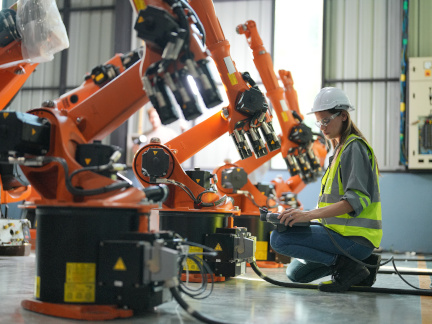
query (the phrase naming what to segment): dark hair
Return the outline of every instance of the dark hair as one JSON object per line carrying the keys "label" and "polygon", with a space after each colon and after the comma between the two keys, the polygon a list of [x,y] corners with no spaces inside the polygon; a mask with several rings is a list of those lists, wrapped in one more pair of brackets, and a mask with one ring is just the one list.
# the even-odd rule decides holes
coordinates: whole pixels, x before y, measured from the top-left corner
{"label": "dark hair", "polygon": [[[333,148],[339,147],[338,148],[339,148],[343,146],[345,142],[349,135],[353,134],[361,138],[367,143],[369,144],[365,137],[359,129],[351,119],[349,112],[346,109],[347,119],[347,120],[342,123],[342,127],[340,141],[339,145],[338,147],[336,140],[334,139],[329,140],[332,144]],[[339,109],[333,108],[328,110],[329,114],[334,114],[343,110]],[[378,165],[378,162],[376,158],[376,156],[374,156],[376,164],[379,173]]]}

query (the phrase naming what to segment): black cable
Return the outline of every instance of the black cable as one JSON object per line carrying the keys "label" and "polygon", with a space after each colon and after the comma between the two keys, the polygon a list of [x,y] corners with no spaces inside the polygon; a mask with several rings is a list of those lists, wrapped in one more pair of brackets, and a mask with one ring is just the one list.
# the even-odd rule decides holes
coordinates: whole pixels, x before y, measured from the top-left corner
{"label": "black cable", "polygon": [[[203,299],[208,297],[212,293],[214,286],[214,279],[212,270],[204,259],[200,259],[196,256],[200,255],[217,256],[217,251],[209,247],[195,242],[191,242],[184,239],[176,232],[176,237],[180,238],[183,245],[195,246],[201,248],[204,252],[199,252],[189,253],[181,255],[180,266],[183,262],[184,258],[188,258],[196,264],[203,279],[201,283],[201,287],[197,289],[192,289],[184,284],[180,281],[180,290],[185,293],[189,296],[196,299]],[[206,295],[202,296],[207,289],[207,274],[210,275],[211,283],[210,290]],[[182,265],[179,268],[179,278],[182,273]]]}
{"label": "black cable", "polygon": [[69,177],[69,181],[71,181],[73,177],[77,174],[82,172],[89,171],[98,173],[99,172],[108,170],[112,165],[114,163],[111,161],[107,164],[99,166],[95,166],[83,167],[82,169],[78,169],[72,172]]}
{"label": "black cable", "polygon": [[301,123],[303,120],[297,111],[293,110],[291,110],[292,115]]}
{"label": "black cable", "polygon": [[188,1],[181,0],[180,1],[183,5],[186,8],[190,11],[195,18],[196,19],[196,23],[195,24],[202,35],[202,41],[203,45],[205,45],[206,39],[206,35],[204,27],[198,16],[192,7],[186,2]]}
{"label": "black cable", "polygon": [[324,224],[318,223],[314,223],[314,224],[322,226],[327,232],[331,240],[336,247],[347,257],[353,261],[363,266],[370,268],[378,268],[390,262],[392,262],[392,264],[394,268],[396,273],[401,279],[403,281],[408,285],[413,288],[418,290],[422,290],[424,289],[414,286],[405,280],[397,269],[393,256],[384,262],[381,263],[377,265],[372,265],[366,264],[363,262],[355,258],[350,255],[336,242],[332,236],[330,231]]}
{"label": "black cable", "polygon": [[193,193],[187,186],[182,183],[171,179],[166,182],[160,182],[162,183],[171,184],[179,187],[186,192],[193,202],[197,205],[203,207],[212,207],[220,205],[224,203],[228,200],[233,200],[232,198],[225,195],[216,201],[212,203],[208,203],[202,202],[201,198],[203,194],[208,193],[216,193],[216,191],[206,190],[202,191],[196,198]]}
{"label": "black cable", "polygon": [[63,158],[55,157],[45,157],[43,161],[44,163],[48,162],[56,162],[60,164],[63,168],[65,173],[65,184],[68,191],[74,195],[81,196],[85,196],[96,195],[125,188],[132,187],[128,182],[124,181],[111,184],[110,185],[94,189],[80,189],[73,186],[68,175],[69,171],[68,166],[66,162]]}
{"label": "black cable", "polygon": [[303,284],[278,281],[271,278],[267,276],[262,272],[261,271],[257,265],[255,259],[254,261],[250,263],[250,266],[259,277],[268,282],[275,285],[288,288],[296,288],[313,289],[317,289],[317,285],[315,284]]}
{"label": "black cable", "polygon": [[216,320],[210,318],[205,316],[192,308],[181,296],[179,292],[176,287],[171,287],[170,290],[174,298],[186,312],[195,318],[205,323],[216,324],[227,324],[227,322],[223,322]]}
{"label": "black cable", "polygon": [[[404,279],[398,270],[392,257],[385,261],[377,265],[370,265],[363,262],[353,257],[346,252],[335,240],[332,236],[330,231],[324,224],[315,222],[314,221],[313,225],[318,225],[324,227],[332,242],[344,255],[353,261],[363,266],[370,268],[377,268],[390,262],[391,261],[396,272],[401,279],[407,284],[411,287],[415,289],[414,291],[419,293],[410,293],[405,290],[397,289],[391,289],[364,287],[353,286],[348,290],[361,291],[371,291],[392,293],[399,294],[406,294],[423,295],[432,296],[432,290],[424,289],[419,288],[412,285]],[[277,281],[270,278],[265,275],[261,272],[256,264],[256,260],[255,262],[250,263],[252,268],[256,273],[259,276],[266,281],[273,284],[284,287],[293,288],[304,288],[309,289],[316,288],[318,285],[304,284],[290,283]],[[369,288],[375,290],[366,290]]]}
{"label": "black cable", "polygon": [[[197,299],[204,299],[210,296],[213,291],[214,285],[214,281],[213,272],[205,261],[205,260],[198,258],[198,254],[194,255],[188,254],[186,257],[195,263],[199,267],[199,272],[202,276],[201,287],[196,289],[191,289],[193,288],[188,287],[183,283],[180,284],[180,290],[185,293],[192,298]],[[206,295],[203,294],[207,291],[208,282],[207,279],[207,274],[209,275],[211,280],[209,289]]]}
{"label": "black cable", "polygon": [[[422,289],[409,290],[405,289],[383,288],[368,287],[356,286],[352,286],[347,290],[351,291],[364,292],[385,293],[390,294],[413,295],[428,296],[432,296],[432,290]],[[255,273],[261,278],[266,281],[275,285],[283,287],[291,288],[314,289],[318,288],[318,284],[307,284],[291,283],[279,281],[270,278],[260,271],[255,261],[250,263],[250,264]]]}
{"label": "black cable", "polygon": [[[184,293],[193,298],[195,298],[195,296],[199,296],[201,294],[206,290],[207,286],[207,281],[202,280],[200,288],[194,289],[188,287],[181,279],[179,289]],[[195,263],[199,269],[200,274],[203,275],[203,272],[201,264],[193,255],[190,259],[188,255],[183,255],[181,256],[180,257],[180,264],[179,271],[178,275],[180,280],[183,272],[183,265],[185,260],[189,259]],[[187,275],[188,271],[186,271]]]}
{"label": "black cable", "polygon": [[432,261],[432,258],[392,258],[396,261],[423,261],[428,262]]}
{"label": "black cable", "polygon": [[172,10],[176,14],[181,28],[184,29],[185,33],[183,48],[184,48],[187,56],[191,58],[191,53],[189,47],[190,35],[189,24],[188,19],[185,12],[184,11],[183,7],[182,2],[175,0],[165,0],[163,1],[170,5]]}

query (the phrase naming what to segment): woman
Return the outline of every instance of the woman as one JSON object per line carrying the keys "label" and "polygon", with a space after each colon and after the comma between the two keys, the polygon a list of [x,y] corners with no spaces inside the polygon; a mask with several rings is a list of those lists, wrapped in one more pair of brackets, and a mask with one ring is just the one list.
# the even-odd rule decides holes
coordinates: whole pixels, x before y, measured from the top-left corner
{"label": "woman", "polygon": [[[362,134],[351,120],[349,111],[354,109],[345,93],[337,88],[328,87],[321,90],[315,99],[311,113],[315,114],[317,120],[316,124],[333,146],[334,154],[329,160],[329,166],[323,176],[317,209],[307,211],[287,209],[278,216],[280,223],[287,225],[288,230],[281,232],[273,231],[270,242],[273,249],[278,253],[296,258],[288,265],[287,276],[294,282],[309,282],[332,274],[332,280],[320,283],[318,288],[322,291],[334,292],[347,291],[351,285],[363,285],[370,286],[374,283],[378,268],[367,268],[348,257],[336,246],[335,242],[349,255],[370,265],[378,265],[381,257],[372,254],[374,248],[378,248],[382,238],[381,215],[381,208],[378,176],[379,172],[374,152]],[[298,222],[305,222],[318,219],[326,228],[312,223],[310,227],[292,227]]]}

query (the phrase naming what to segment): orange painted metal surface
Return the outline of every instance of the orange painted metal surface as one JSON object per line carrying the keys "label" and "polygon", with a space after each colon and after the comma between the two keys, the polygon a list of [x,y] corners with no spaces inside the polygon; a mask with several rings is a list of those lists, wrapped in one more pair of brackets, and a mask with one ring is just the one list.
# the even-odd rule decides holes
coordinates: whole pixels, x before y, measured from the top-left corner
{"label": "orange painted metal surface", "polygon": [[[83,167],[75,159],[77,145],[87,143],[95,139],[101,139],[111,132],[144,104],[147,100],[138,75],[139,64],[137,63],[91,97],[69,110],[59,110],[52,108],[31,109],[28,113],[47,119],[51,125],[51,145],[47,156],[60,157],[66,161],[70,173]],[[37,204],[61,205],[66,204],[91,204],[103,206],[120,206],[132,204],[134,207],[145,195],[137,188],[130,188],[93,196],[74,196],[65,186],[65,173],[60,164],[53,162],[37,168],[29,167],[22,167],[23,172],[32,185],[40,193],[41,197]],[[85,189],[94,189],[112,184],[114,180],[92,172],[82,172],[73,177],[73,186]],[[119,93],[128,94],[120,97]]]}
{"label": "orange painted metal surface", "polygon": [[[98,85],[95,81],[90,74],[87,74],[83,83],[79,87],[72,90],[64,94],[57,99],[53,101],[56,108],[60,110],[69,110],[76,106],[83,101],[99,90],[104,85]],[[124,73],[125,69],[121,58],[123,54],[117,54],[102,65],[113,65],[116,69],[119,74]]]}
{"label": "orange painted metal surface", "polygon": [[36,300],[24,300],[20,303],[22,307],[28,310],[37,312],[43,314],[58,317],[80,320],[96,321],[109,320],[119,318],[128,318],[133,316],[133,310],[117,308],[117,306],[111,305],[76,305],[58,304],[45,302],[41,302]]}
{"label": "orange painted metal surface", "polygon": [[27,80],[36,68],[38,64],[21,63],[16,65],[10,66],[6,68],[0,68],[0,110],[5,109]]}
{"label": "orange painted metal surface", "polygon": [[300,111],[298,101],[298,96],[296,91],[294,87],[294,83],[292,75],[290,71],[287,71],[282,69],[278,71],[278,73],[282,82],[284,86],[284,94],[285,98],[289,105],[290,109],[297,112],[302,119],[304,118],[303,114]]}

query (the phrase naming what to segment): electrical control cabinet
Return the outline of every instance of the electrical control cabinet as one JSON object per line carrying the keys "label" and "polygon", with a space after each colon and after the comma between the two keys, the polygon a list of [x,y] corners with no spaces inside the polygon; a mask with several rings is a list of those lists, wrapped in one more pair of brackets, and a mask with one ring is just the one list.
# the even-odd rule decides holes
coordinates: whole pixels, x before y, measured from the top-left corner
{"label": "electrical control cabinet", "polygon": [[432,169],[432,57],[417,57],[409,59],[408,90],[409,88],[408,107],[408,169],[421,170]]}

